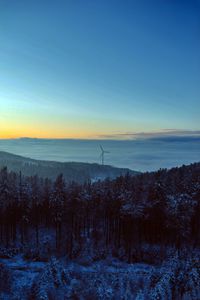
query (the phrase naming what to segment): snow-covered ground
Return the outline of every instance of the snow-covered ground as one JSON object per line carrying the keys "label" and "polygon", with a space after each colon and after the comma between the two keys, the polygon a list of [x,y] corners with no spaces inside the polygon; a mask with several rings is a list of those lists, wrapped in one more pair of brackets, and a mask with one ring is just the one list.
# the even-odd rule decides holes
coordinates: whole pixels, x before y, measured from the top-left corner
{"label": "snow-covered ground", "polygon": [[[70,299],[75,295],[85,297],[79,299],[89,299],[89,294],[93,295],[95,299],[105,299],[103,298],[112,299],[115,294],[118,299],[122,299],[123,295],[130,292],[130,282],[132,282],[132,297],[145,284],[145,278],[147,278],[154,268],[151,266],[144,264],[129,264],[123,263],[115,259],[109,259],[86,265],[62,259],[62,261],[52,258],[50,262],[29,261],[24,259],[22,255],[17,255],[10,258],[0,258],[0,264],[5,265],[11,274],[11,294],[7,291],[1,294],[0,299],[50,299],[48,294],[53,292],[53,288],[57,289],[59,297],[54,299]],[[127,294],[126,299],[130,299]]]}
{"label": "snow-covered ground", "polygon": [[83,299],[96,300],[100,299],[125,300],[133,299],[140,300],[169,300],[173,299],[196,300],[200,299],[200,276],[199,251],[194,254],[184,258],[180,258],[180,254],[176,253],[170,259],[165,261],[160,265],[151,265],[140,263],[128,264],[112,257],[95,262],[89,262],[89,260],[78,260],[70,261],[65,258],[59,259],[52,257],[48,262],[34,261],[25,260],[22,255],[17,255],[10,258],[0,258],[0,300],[48,300]]}
{"label": "snow-covered ground", "polygon": [[36,276],[43,270],[45,266],[45,262],[40,262],[28,261],[23,259],[22,255],[18,255],[9,259],[0,259],[0,263],[2,263],[6,265],[12,272],[12,288],[16,295],[23,295],[23,293],[24,289],[28,289],[32,287],[31,286]]}

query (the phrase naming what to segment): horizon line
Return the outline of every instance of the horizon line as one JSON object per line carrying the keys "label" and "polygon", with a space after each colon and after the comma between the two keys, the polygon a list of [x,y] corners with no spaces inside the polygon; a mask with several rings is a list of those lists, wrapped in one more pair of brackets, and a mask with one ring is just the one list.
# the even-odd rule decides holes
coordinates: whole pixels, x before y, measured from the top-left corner
{"label": "horizon line", "polygon": [[92,135],[83,137],[68,137],[64,136],[58,137],[54,137],[46,136],[48,137],[26,136],[14,136],[1,137],[0,135],[0,140],[27,140],[31,139],[50,140],[99,140],[97,141],[106,140],[112,140],[121,141],[126,140],[128,141],[153,139],[174,138],[199,138],[200,136],[200,130],[198,129],[194,130],[186,129],[160,129],[162,130],[142,131],[137,131],[115,132],[100,134]]}

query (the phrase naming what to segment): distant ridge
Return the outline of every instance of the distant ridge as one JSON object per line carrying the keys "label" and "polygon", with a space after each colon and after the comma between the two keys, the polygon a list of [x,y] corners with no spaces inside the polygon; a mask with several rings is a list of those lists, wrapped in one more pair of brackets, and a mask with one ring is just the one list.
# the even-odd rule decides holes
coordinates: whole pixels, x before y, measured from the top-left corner
{"label": "distant ridge", "polygon": [[38,160],[25,157],[17,155],[2,151],[0,151],[0,167],[7,166],[10,171],[18,172],[20,171],[26,176],[33,176],[37,174],[39,177],[55,179],[61,172],[65,178],[65,180],[69,182],[74,181],[82,183],[82,182],[90,180],[93,181],[102,180],[108,177],[112,179],[117,177],[128,173],[132,175],[136,175],[140,173],[126,168],[119,168],[108,165],[100,165],[96,163],[70,162],[62,162],[50,161]]}

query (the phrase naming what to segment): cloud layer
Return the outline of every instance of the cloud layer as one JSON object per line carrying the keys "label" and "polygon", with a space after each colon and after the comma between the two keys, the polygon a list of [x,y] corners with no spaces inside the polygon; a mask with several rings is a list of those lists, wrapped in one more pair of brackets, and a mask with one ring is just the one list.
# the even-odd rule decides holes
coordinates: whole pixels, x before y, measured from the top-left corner
{"label": "cloud layer", "polygon": [[199,138],[200,138],[200,130],[188,130],[170,129],[165,129],[161,131],[140,132],[134,132],[118,133],[99,135],[98,138],[107,139],[120,139],[124,140],[129,139],[127,140],[144,139],[178,139]]}

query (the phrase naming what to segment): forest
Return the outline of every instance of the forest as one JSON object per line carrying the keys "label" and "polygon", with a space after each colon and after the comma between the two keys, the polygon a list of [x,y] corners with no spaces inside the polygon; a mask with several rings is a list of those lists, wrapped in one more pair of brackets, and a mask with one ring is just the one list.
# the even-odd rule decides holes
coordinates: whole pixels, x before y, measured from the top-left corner
{"label": "forest", "polygon": [[24,176],[33,176],[36,174],[40,177],[45,178],[47,177],[54,181],[59,174],[63,174],[63,178],[65,179],[66,183],[74,181],[74,182],[83,183],[89,180],[94,181],[98,180],[98,179],[102,180],[108,177],[113,179],[121,175],[128,173],[132,175],[140,173],[126,168],[120,168],[109,165],[104,165],[96,163],[72,162],[63,162],[44,160],[38,160],[25,157],[17,155],[4,151],[0,151],[0,168],[6,165],[8,170],[17,173],[21,172]]}
{"label": "forest", "polygon": [[[199,280],[196,279],[197,290],[193,296],[184,298],[186,292],[182,286],[179,291],[172,289],[171,293],[177,293],[176,296],[163,297],[153,299],[198,299],[199,292],[200,266],[195,264],[199,259],[200,233],[200,163],[169,169],[161,169],[156,172],[144,173],[134,176],[129,175],[120,176],[113,180],[107,179],[103,181],[89,182],[82,184],[65,182],[62,173],[53,181],[48,178],[44,179],[37,176],[25,177],[22,173],[9,172],[5,166],[0,172],[0,257],[6,259],[21,254],[28,261],[41,261],[55,264],[64,258],[69,262],[76,261],[85,266],[111,258],[132,267],[136,264],[145,264],[149,266],[158,266],[175,257],[184,268],[188,259],[194,263]],[[149,299],[141,287],[137,295],[124,298],[119,296],[94,296],[92,299]],[[80,297],[80,292],[75,296],[67,296],[40,298],[34,290],[33,283],[30,299],[90,299],[86,296]],[[0,278],[5,270],[6,266],[0,262]]]}

